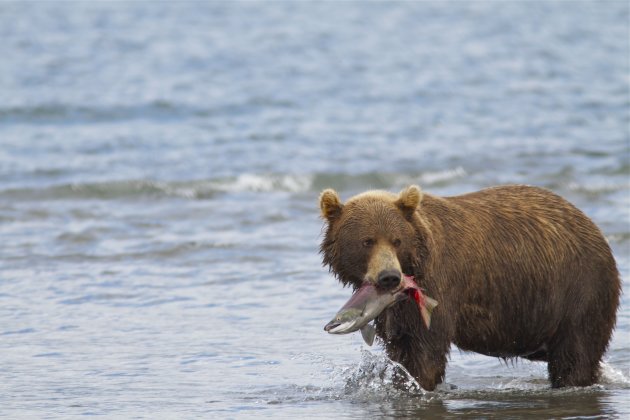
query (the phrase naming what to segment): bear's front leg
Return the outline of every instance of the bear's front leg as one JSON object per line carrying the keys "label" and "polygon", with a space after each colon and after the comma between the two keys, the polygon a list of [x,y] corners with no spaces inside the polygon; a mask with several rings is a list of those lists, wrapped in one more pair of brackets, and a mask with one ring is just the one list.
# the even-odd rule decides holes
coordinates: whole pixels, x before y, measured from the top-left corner
{"label": "bear's front leg", "polygon": [[384,341],[387,354],[390,359],[403,365],[425,390],[431,391],[444,380],[447,358],[450,348],[450,343],[447,332],[440,329],[442,323],[438,317],[433,318],[430,329],[426,328],[419,314],[417,306],[412,302],[406,302],[391,308],[379,316],[377,323],[377,331],[380,338]]}

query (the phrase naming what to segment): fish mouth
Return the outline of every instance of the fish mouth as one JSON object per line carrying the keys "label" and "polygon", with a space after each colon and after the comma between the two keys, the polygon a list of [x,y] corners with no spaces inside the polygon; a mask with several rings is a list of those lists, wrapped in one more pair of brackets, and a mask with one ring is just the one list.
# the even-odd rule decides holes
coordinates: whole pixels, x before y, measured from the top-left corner
{"label": "fish mouth", "polygon": [[324,328],[325,331],[331,334],[342,334],[352,332],[355,322],[341,322],[334,320],[327,324]]}
{"label": "fish mouth", "polygon": [[331,321],[324,327],[324,331],[329,332],[334,329],[340,326],[342,324],[340,323],[341,322]]}

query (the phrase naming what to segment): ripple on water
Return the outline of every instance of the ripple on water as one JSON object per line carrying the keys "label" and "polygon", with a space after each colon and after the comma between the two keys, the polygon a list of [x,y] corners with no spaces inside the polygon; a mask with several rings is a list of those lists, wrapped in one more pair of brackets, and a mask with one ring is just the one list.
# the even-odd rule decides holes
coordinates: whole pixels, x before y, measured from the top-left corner
{"label": "ripple on water", "polygon": [[0,335],[6,336],[9,335],[17,335],[35,333],[37,329],[31,328],[23,328],[25,329],[15,330],[10,330],[0,333]]}

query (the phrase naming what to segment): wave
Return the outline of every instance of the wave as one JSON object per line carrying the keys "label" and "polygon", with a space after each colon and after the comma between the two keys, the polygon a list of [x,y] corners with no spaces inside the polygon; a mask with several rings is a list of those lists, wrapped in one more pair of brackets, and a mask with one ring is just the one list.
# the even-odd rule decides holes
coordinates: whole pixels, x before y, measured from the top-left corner
{"label": "wave", "polygon": [[[163,198],[173,197],[196,200],[211,199],[220,194],[249,192],[256,193],[287,193],[298,194],[302,193],[317,194],[325,188],[333,188],[341,192],[344,197],[370,189],[382,189],[392,191],[397,191],[411,184],[418,184],[425,190],[444,188],[461,182],[469,175],[461,166],[440,171],[431,171],[413,174],[370,172],[359,174],[321,173],[296,175],[267,173],[263,174],[245,173],[238,176],[184,181],[130,180],[58,184],[45,187],[23,187],[0,189],[0,198],[7,198],[24,200],[85,199],[106,199]],[[555,183],[545,184],[546,187],[558,192],[569,191],[589,197],[596,195],[608,194],[630,190],[630,183],[624,182],[613,183],[583,184],[573,183]]]}
{"label": "wave", "polygon": [[202,180],[180,181],[125,180],[54,185],[46,187],[28,187],[0,190],[0,198],[27,200],[58,199],[125,199],[139,197],[177,197],[187,199],[210,199],[218,194],[240,192],[256,192],[317,193],[325,188],[333,188],[343,191],[356,191],[374,188],[396,190],[412,183],[418,183],[424,186],[445,185],[467,174],[462,167],[449,170],[423,173],[413,175],[378,173],[374,172],[354,175],[346,174],[315,174],[297,175],[275,174],[242,174],[238,176]]}
{"label": "wave", "polygon": [[613,193],[619,191],[630,190],[630,182],[604,182],[598,183],[580,184],[575,182],[571,182],[565,185],[570,190],[588,196],[595,196],[600,194]]}
{"label": "wave", "polygon": [[57,185],[40,188],[34,187],[16,188],[0,191],[0,197],[27,200],[58,199],[116,199],[156,197],[177,197],[189,199],[206,199],[211,198],[220,193],[249,191],[256,192],[272,192],[277,191],[296,192],[307,190],[309,185],[308,178],[285,176],[262,176],[246,174],[237,177],[212,180],[179,181],[126,180],[89,183],[77,183]]}

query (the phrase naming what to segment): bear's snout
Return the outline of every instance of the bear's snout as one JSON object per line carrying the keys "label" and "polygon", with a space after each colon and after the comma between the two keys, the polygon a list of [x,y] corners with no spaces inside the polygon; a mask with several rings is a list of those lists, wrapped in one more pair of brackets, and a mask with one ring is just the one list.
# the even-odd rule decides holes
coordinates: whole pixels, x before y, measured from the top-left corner
{"label": "bear's snout", "polygon": [[402,276],[402,269],[393,245],[386,241],[378,240],[371,253],[366,273],[364,277],[364,282],[372,283],[380,289],[385,290],[391,290],[399,286]]}
{"label": "bear's snout", "polygon": [[394,289],[400,285],[401,279],[401,272],[397,270],[383,270],[378,274],[377,283],[378,287],[385,290],[389,290]]}

